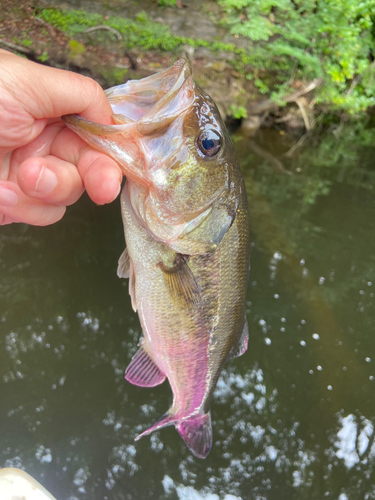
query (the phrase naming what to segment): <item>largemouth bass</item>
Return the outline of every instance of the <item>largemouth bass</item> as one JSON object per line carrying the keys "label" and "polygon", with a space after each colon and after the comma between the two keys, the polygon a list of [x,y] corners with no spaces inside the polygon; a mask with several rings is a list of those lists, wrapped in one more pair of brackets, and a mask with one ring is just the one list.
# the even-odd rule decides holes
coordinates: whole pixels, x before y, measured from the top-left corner
{"label": "largemouth bass", "polygon": [[64,117],[65,122],[91,146],[109,155],[119,164],[127,178],[120,198],[126,243],[126,249],[119,259],[118,275],[129,279],[129,288],[133,309],[138,313],[143,332],[140,347],[124,374],[128,381],[138,386],[153,387],[168,379],[173,392],[173,404],[165,415],[135,439],[173,424],[196,457],[206,458],[212,444],[210,400],[225,361],[245,352],[248,342],[248,328],[245,313],[245,298],[249,267],[249,222],[245,187],[230,138],[212,99],[193,82],[191,68],[185,60],[179,60],[170,68],[158,74],[109,89],[105,92],[113,110],[114,125],[103,125],[90,122],[76,115]]}

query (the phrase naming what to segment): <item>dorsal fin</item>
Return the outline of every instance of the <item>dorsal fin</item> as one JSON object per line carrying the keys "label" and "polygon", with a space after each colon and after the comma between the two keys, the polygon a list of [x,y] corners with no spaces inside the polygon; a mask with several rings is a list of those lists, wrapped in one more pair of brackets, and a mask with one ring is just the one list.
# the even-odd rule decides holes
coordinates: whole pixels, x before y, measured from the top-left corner
{"label": "dorsal fin", "polygon": [[199,287],[193,274],[188,265],[188,261],[189,257],[181,254],[177,254],[173,265],[172,267],[164,265],[162,262],[158,264],[163,273],[164,279],[171,297],[177,303],[188,308],[188,309],[201,303],[201,295]]}
{"label": "dorsal fin", "polygon": [[166,377],[164,373],[160,371],[160,370],[150,356],[146,351],[142,345],[135,354],[125,372],[125,379],[135,385],[143,387],[153,387],[162,383]]}

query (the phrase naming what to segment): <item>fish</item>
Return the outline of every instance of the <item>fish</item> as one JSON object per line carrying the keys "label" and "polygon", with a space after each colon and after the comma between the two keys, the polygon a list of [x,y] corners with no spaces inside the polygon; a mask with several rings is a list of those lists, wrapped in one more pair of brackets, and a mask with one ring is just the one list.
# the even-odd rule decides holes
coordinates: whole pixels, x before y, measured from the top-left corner
{"label": "fish", "polygon": [[224,364],[230,359],[241,355],[247,350],[249,333],[246,317],[246,291],[250,264],[249,217],[245,186],[230,137],[214,101],[194,83],[190,63],[180,58],[170,68],[140,80],[133,80],[107,90],[106,95],[113,111],[114,125],[96,124],[76,115],[62,117],[66,124],[95,149],[107,154],[118,163],[126,178],[121,195],[121,209],[126,243],[126,247],[119,260],[118,276],[129,279],[129,291],[133,308],[138,314],[143,333],[138,349],[125,372],[125,379],[136,386],[154,387],[168,379],[173,393],[173,402],[168,411],[146,430],[137,436],[136,440],[157,430],[173,424],[195,457],[206,458],[212,446],[212,432],[210,401]]}

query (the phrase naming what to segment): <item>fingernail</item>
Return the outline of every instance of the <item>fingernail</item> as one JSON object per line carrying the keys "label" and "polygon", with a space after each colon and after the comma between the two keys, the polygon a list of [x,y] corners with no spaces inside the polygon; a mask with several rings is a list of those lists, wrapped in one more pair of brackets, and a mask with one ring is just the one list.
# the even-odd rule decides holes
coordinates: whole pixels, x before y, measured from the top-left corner
{"label": "fingernail", "polygon": [[58,184],[58,180],[56,174],[51,170],[43,166],[40,171],[38,179],[37,179],[34,191],[43,194],[47,194],[53,191]]}
{"label": "fingernail", "polygon": [[18,197],[16,193],[10,189],[7,188],[3,186],[0,186],[0,205],[9,207],[14,206],[18,203]]}

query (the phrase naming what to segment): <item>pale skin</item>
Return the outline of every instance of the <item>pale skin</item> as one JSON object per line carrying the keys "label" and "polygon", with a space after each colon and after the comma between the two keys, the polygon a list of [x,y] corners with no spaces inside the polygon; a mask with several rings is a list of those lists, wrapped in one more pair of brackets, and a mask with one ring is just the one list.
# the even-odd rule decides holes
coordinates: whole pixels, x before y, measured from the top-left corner
{"label": "pale skin", "polygon": [[21,222],[42,226],[51,224],[61,219],[67,207],[77,201],[85,189],[92,200],[98,204],[109,203],[115,199],[120,190],[122,175],[118,165],[109,157],[92,149],[63,123],[60,117],[66,114],[79,114],[88,119],[102,124],[112,124],[112,112],[102,89],[94,80],[71,72],[43,66],[0,49],[0,225]]}

